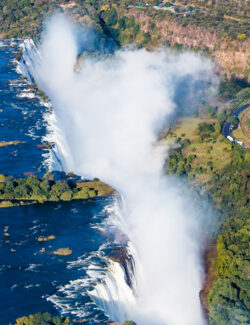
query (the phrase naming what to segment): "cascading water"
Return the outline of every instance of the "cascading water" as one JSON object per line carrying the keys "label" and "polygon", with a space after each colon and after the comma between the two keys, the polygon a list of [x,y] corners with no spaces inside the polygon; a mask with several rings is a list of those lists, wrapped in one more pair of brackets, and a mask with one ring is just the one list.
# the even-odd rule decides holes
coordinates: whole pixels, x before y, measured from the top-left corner
{"label": "cascading water", "polygon": [[[121,322],[129,317],[129,310],[135,307],[135,299],[132,283],[135,285],[134,273],[129,262],[126,266],[127,275],[122,265],[117,262],[108,260],[108,266],[106,276],[99,279],[94,290],[88,292],[89,296],[101,307],[110,318]],[[58,125],[57,118],[53,110],[43,117],[47,122],[47,133],[43,140],[54,145],[48,160],[49,164],[50,170],[64,170],[60,157],[63,161],[66,155],[65,149],[67,145],[62,135],[60,127]],[[17,68],[17,72],[21,73],[31,84],[39,79],[37,72],[37,67],[41,61],[41,55],[32,39],[26,39],[19,45],[23,51],[21,62],[18,62]],[[106,232],[111,232],[116,238],[117,243],[121,243],[118,235],[118,229],[124,229],[124,221],[120,213],[119,203],[120,199],[116,198],[113,204],[107,208],[109,217],[102,226]],[[55,294],[47,299],[55,304],[58,308],[63,309],[63,304],[59,302]],[[96,278],[96,271],[93,275],[92,265],[87,273],[91,277]],[[128,252],[134,251],[130,244],[127,248]],[[78,313],[72,310],[71,313],[78,315]],[[121,245],[127,245],[124,241]],[[80,311],[79,316],[83,316]],[[72,284],[73,290],[75,285]],[[132,253],[131,258],[134,258]],[[79,285],[77,281],[76,286]]]}
{"label": "cascading water", "polygon": [[90,295],[93,299],[106,313],[112,319],[122,322],[127,319],[133,310],[136,309],[136,299],[132,290],[126,282],[125,277],[124,271],[119,263],[110,261],[108,269],[105,277],[102,282],[98,283],[93,291],[89,292]]}
{"label": "cascading water", "polygon": [[[64,169],[60,160],[60,155],[64,155],[64,142],[62,134],[59,126],[57,120],[56,116],[53,111],[51,103],[42,101],[42,105],[48,106],[51,110],[44,115],[44,119],[47,123],[47,130],[46,134],[43,138],[43,142],[53,144],[53,150],[50,150],[49,156],[47,159],[47,165],[50,171],[56,170],[61,171]],[[36,67],[40,64],[42,59],[40,53],[32,39],[26,39],[19,45],[22,50],[22,57],[20,62],[17,62],[17,72],[23,75],[27,80],[31,84],[36,81],[38,77]]]}
{"label": "cascading water", "polygon": [[69,22],[60,16],[56,16],[49,24],[39,57],[31,71],[37,83],[51,98],[57,123],[54,137],[57,153],[66,171],[72,171],[83,176],[99,177],[119,190],[125,202],[116,214],[117,220],[111,215],[109,222],[121,229],[130,239],[133,244],[133,255],[135,263],[133,291],[127,283],[125,272],[119,264],[112,262],[105,278],[89,293],[93,298],[113,319],[121,322],[128,318],[135,320],[138,324],[197,325],[204,324],[199,296],[202,285],[202,265],[201,260],[202,238],[202,212],[193,204],[185,193],[188,189],[184,185],[173,179],[162,176],[162,168],[168,149],[167,144],[157,145],[157,135],[176,106],[175,95],[182,92],[179,88],[183,80],[188,80],[188,89],[193,94],[198,91],[201,83],[213,80],[212,67],[211,62],[189,53],[177,54],[159,51],[152,53],[142,50],[129,50],[119,51],[110,58],[96,60],[88,58],[83,62],[79,73],[74,72],[77,53],[77,44]]}
{"label": "cascading water", "polygon": [[22,54],[23,52],[22,58],[17,68],[18,72],[22,73],[30,83],[34,82],[35,71],[35,67],[36,65],[39,61],[41,59],[40,54],[33,40],[31,39],[26,39],[21,43],[20,47],[22,50]]}
{"label": "cascading water", "polygon": [[107,233],[112,234],[114,242],[123,246],[124,248],[122,255],[118,250],[118,258],[119,262],[109,259],[107,271],[104,277],[99,281],[97,283],[94,289],[88,292],[91,298],[95,301],[97,305],[101,307],[110,318],[117,321],[122,322],[130,317],[130,315],[134,313],[136,309],[136,282],[134,268],[135,270],[134,259],[136,259],[137,254],[132,244],[124,234],[125,229],[124,220],[121,213],[121,202],[120,198],[116,198],[112,206],[109,207],[107,212],[109,216],[102,226],[102,230]]}

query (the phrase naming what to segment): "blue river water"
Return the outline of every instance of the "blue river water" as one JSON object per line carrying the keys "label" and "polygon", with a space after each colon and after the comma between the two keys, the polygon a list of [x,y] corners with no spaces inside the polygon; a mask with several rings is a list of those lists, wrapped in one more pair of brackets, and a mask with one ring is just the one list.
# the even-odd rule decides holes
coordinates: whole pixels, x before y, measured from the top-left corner
{"label": "blue river water", "polygon": [[[112,197],[91,200],[42,204],[0,209],[0,325],[14,323],[16,318],[38,312],[49,312],[56,316],[60,313],[67,316],[87,319],[85,324],[102,324],[109,319],[102,310],[98,308],[90,298],[88,292],[95,284],[95,272],[101,275],[100,268],[105,272],[105,256],[108,250],[112,249],[109,240],[99,227],[107,217],[106,207],[112,203]],[[50,108],[42,103],[41,99],[27,91],[27,83],[16,70],[13,53],[18,50],[18,43],[0,41],[0,141],[20,141],[20,144],[0,147],[0,174],[11,175],[17,177],[33,173],[41,175],[48,171],[48,149],[42,149],[37,146],[43,142],[43,138],[46,133],[46,121],[43,117]],[[71,256],[57,256],[52,252],[60,248],[69,248],[73,251]],[[55,239],[44,242],[39,242],[37,237],[54,235]]]}
{"label": "blue river water", "polygon": [[36,145],[41,144],[41,140],[46,131],[46,125],[43,116],[49,108],[45,106],[41,106],[39,98],[35,97],[36,98],[21,97],[27,95],[25,91],[27,87],[27,83],[22,79],[21,75],[16,72],[16,67],[13,61],[13,52],[16,48],[13,46],[0,47],[0,127],[0,141],[20,141],[19,145],[2,147],[1,148],[0,170],[6,174],[20,176],[26,172],[45,172],[47,166],[43,165],[42,150]]}

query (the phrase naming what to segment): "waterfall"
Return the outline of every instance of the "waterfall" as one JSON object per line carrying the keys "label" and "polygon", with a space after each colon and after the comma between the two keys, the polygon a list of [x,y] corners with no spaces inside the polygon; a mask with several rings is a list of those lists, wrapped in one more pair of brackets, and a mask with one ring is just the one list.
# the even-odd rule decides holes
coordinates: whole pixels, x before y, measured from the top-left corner
{"label": "waterfall", "polygon": [[21,60],[17,66],[17,72],[21,73],[24,77],[25,76],[29,83],[33,83],[35,81],[36,75],[36,66],[41,59],[40,53],[39,52],[33,40],[29,38],[28,39],[24,39],[22,43],[21,42],[20,47],[22,50],[22,56]]}
{"label": "waterfall", "polygon": [[[133,272],[128,268],[130,283],[124,267],[116,262],[110,261],[106,275],[89,294],[92,298],[113,320],[122,322],[127,318],[135,320],[139,325],[200,325],[204,323],[199,297],[203,278],[203,269],[201,260],[204,217],[210,217],[191,201],[189,194],[191,190],[182,182],[175,178],[163,176],[162,170],[169,148],[166,142],[157,143],[158,135],[176,108],[176,99],[182,92],[180,87],[185,87],[185,92],[193,99],[201,84],[213,84],[213,67],[210,61],[190,53],[177,54],[172,52],[137,50],[126,49],[116,52],[111,58],[95,59],[88,58],[83,62],[79,73],[74,72],[77,55],[77,43],[70,23],[61,16],[57,16],[49,23],[44,42],[40,48],[41,54],[33,69],[33,59],[24,62],[30,62],[29,70],[34,72],[36,83],[51,97],[56,121],[55,140],[58,155],[65,171],[72,171],[82,176],[99,177],[120,191],[124,201],[119,211],[110,215],[107,224],[113,228],[117,226],[127,237],[133,248],[132,252],[135,265]],[[121,232],[116,241],[121,240]]]}
{"label": "waterfall", "polygon": [[[94,289],[87,292],[94,302],[103,309],[103,310],[110,319],[122,322],[129,318],[132,309],[136,308],[136,298],[133,289],[135,286],[135,281],[132,264],[125,260],[126,266],[126,273],[123,266],[119,263],[108,259],[107,261],[108,265],[107,269],[106,276],[98,280]],[[47,133],[44,138],[45,142],[53,143],[54,146],[50,156],[50,170],[63,170],[64,168],[60,159],[64,159],[67,154],[65,149],[67,145],[64,140],[55,114],[52,109],[51,112],[44,117],[47,122]],[[23,75],[27,80],[31,84],[37,80],[37,66],[41,61],[41,54],[32,39],[25,39],[20,45],[23,51],[21,60],[17,66],[17,72]],[[105,222],[104,231],[111,232],[112,227],[116,233],[117,230],[123,231],[124,223],[120,211],[118,199],[116,199],[113,205],[108,207],[108,218]],[[130,252],[132,260],[132,247],[130,242],[127,247],[128,253]],[[54,303],[54,298],[53,296],[48,299]],[[88,272],[89,276],[93,273]]]}
{"label": "waterfall", "polygon": [[[42,139],[44,143],[49,143],[53,145],[53,147],[50,151],[46,160],[46,164],[50,171],[56,170],[57,171],[63,171],[64,167],[60,159],[60,156],[66,156],[66,145],[62,135],[61,130],[58,124],[57,118],[54,112],[50,101],[45,102],[45,101],[41,99],[41,104],[48,107],[50,110],[44,114],[43,118],[47,123],[47,130],[46,134]],[[29,38],[22,40],[19,46],[22,50],[22,56],[20,62],[17,63],[16,71],[24,76],[29,84],[35,83],[38,79],[37,70],[37,66],[41,64],[42,59],[41,54],[33,40]]]}
{"label": "waterfall", "polygon": [[124,320],[128,319],[132,312],[133,315],[133,309],[136,309],[136,299],[134,294],[132,290],[127,283],[125,275],[124,270],[121,265],[117,262],[110,261],[106,274],[103,280],[96,285],[94,290],[90,291],[89,290],[89,294],[99,307],[100,306],[111,319],[118,321],[122,323]]}

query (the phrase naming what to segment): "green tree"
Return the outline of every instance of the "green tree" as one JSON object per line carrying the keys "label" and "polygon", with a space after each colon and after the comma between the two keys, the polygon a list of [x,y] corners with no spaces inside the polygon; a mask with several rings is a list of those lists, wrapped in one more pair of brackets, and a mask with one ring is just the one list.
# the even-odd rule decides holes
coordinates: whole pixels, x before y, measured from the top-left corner
{"label": "green tree", "polygon": [[229,123],[237,125],[235,124],[238,124],[239,120],[238,122],[238,118],[237,118],[233,116],[234,117],[230,117],[228,120]]}
{"label": "green tree", "polygon": [[6,185],[5,186],[5,193],[10,193],[11,195],[14,191],[14,185],[12,181],[7,181]]}
{"label": "green tree", "polygon": [[239,101],[243,101],[250,98],[250,88],[248,87],[249,88],[245,88],[238,92],[237,94],[237,98]]}
{"label": "green tree", "polygon": [[46,179],[44,182],[43,180],[40,184],[40,188],[44,191],[46,192],[49,191],[50,187],[50,185],[48,181]]}
{"label": "green tree", "polygon": [[67,191],[63,193],[62,193],[60,197],[61,200],[66,201],[70,201],[72,198],[72,193],[73,195],[72,191]]}
{"label": "green tree", "polygon": [[26,180],[26,185],[27,185],[32,188],[37,187],[39,187],[40,183],[39,178],[38,180],[37,176],[30,176],[32,177],[28,177]]}
{"label": "green tree", "polygon": [[209,106],[207,109],[207,112],[208,116],[212,118],[216,116],[217,112],[217,107],[213,106]]}
{"label": "green tree", "polygon": [[15,197],[20,198],[18,197],[25,198],[28,196],[29,189],[28,188],[25,184],[21,184],[21,185],[16,186],[14,190],[14,193]]}
{"label": "green tree", "polygon": [[114,7],[109,8],[111,9],[102,12],[101,15],[101,16],[105,21],[108,26],[113,26],[117,24],[118,20],[117,12],[116,11]]}
{"label": "green tree", "polygon": [[126,17],[121,17],[123,18],[119,19],[118,23],[119,25],[119,29],[124,30],[126,29]]}
{"label": "green tree", "polygon": [[135,38],[140,31],[140,24],[138,23],[134,26],[133,31],[133,32]]}
{"label": "green tree", "polygon": [[149,32],[145,32],[147,33],[144,33],[144,37],[143,44],[146,45],[151,41],[151,36]]}
{"label": "green tree", "polygon": [[56,181],[56,182],[51,188],[51,194],[53,194],[59,197],[65,192],[71,191],[71,189],[67,182],[65,181]]}
{"label": "green tree", "polygon": [[64,318],[60,317],[52,317],[51,314],[47,313],[42,313],[44,314],[38,313],[31,315],[22,317],[17,319],[15,325],[68,325],[70,324],[70,320],[68,317]]}

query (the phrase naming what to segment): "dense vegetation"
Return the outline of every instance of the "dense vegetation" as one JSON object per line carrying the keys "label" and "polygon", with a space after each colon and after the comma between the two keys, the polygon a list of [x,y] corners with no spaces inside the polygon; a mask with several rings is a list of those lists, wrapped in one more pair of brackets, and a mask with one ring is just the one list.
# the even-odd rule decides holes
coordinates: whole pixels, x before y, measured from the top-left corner
{"label": "dense vegetation", "polygon": [[[230,1],[231,11],[242,18],[235,18],[226,14],[228,6],[223,6],[221,1],[199,1],[183,2],[175,1],[163,2],[151,0],[147,1],[125,0],[110,1],[102,0],[77,0],[73,1],[59,0],[47,1],[49,0],[29,1],[8,0],[0,3],[0,37],[32,37],[36,39],[41,37],[42,25],[46,18],[54,12],[61,12],[66,11],[76,23],[87,26],[97,31],[100,48],[106,51],[110,46],[115,47],[132,43],[140,47],[152,48],[156,46],[162,46],[171,47],[179,51],[185,48],[201,52],[206,55],[219,59],[218,52],[226,50],[230,62],[219,60],[220,71],[230,77],[234,72],[241,78],[249,78],[249,68],[246,54],[243,55],[239,61],[235,60],[235,51],[242,47],[242,52],[246,53],[249,30],[249,20],[245,18],[246,4],[235,5]],[[206,43],[198,34],[193,37],[190,33],[185,35],[185,31],[180,35],[176,26],[195,29],[200,26],[202,33],[211,33],[206,36],[214,41]],[[173,30],[168,27],[167,31],[161,30],[162,22],[168,22],[168,26],[174,25]],[[234,49],[231,54],[229,48],[232,44]],[[156,10],[155,4],[160,9],[168,10]],[[185,39],[189,34],[190,41]],[[237,14],[235,8],[239,9]],[[142,16],[145,21],[141,20]]]}
{"label": "dense vegetation", "polygon": [[191,5],[194,7],[201,7],[206,9],[216,14],[225,14],[234,17],[248,17],[248,14],[246,6],[246,2],[243,0],[233,1],[235,0],[227,0],[226,2],[223,0],[194,0],[190,1],[184,0],[178,0],[178,3],[181,3],[185,5]]}
{"label": "dense vegetation", "polygon": [[233,39],[246,39],[249,35],[249,26],[247,21],[237,21],[226,18],[222,15],[215,15],[208,13],[198,12],[193,15],[188,15],[184,17],[175,14],[173,18],[183,26],[187,26],[189,24],[199,27],[203,27],[211,32],[216,32],[220,37],[224,37],[228,40]]}
{"label": "dense vegetation", "polygon": [[[139,8],[138,1],[130,0],[132,1],[125,1],[121,0],[116,2],[118,10],[120,13],[122,8],[128,8],[133,11],[132,6],[138,10],[143,10],[154,21],[160,21],[164,19],[172,20],[176,21],[185,27],[189,24],[205,28],[217,34],[222,37],[228,37],[231,39],[246,39],[249,35],[248,10],[246,4],[243,0],[239,5],[239,2],[231,1],[227,4],[223,1],[216,1],[188,1],[184,0],[180,1],[171,1],[165,2],[150,0],[152,1],[139,1],[143,5]],[[173,10],[155,10],[152,6],[156,6],[168,8],[174,5]],[[102,0],[97,2],[101,4]],[[191,14],[190,11],[194,11]],[[152,33],[154,28],[152,28]]]}
{"label": "dense vegetation", "polygon": [[[204,174],[209,177],[205,187],[209,194],[217,204],[218,208],[218,221],[220,232],[217,241],[217,250],[218,254],[217,263],[217,274],[218,280],[214,285],[209,295],[209,302],[211,309],[211,324],[226,324],[233,319],[230,317],[236,317],[235,312],[231,307],[238,309],[237,314],[241,320],[247,320],[247,314],[250,307],[248,294],[250,290],[249,279],[250,281],[249,243],[250,233],[249,212],[249,187],[248,172],[250,165],[250,156],[246,149],[242,148],[237,145],[232,145],[230,148],[231,161],[219,172],[214,167],[212,160],[200,163],[197,168],[192,164],[197,157],[195,154],[183,155],[183,148],[187,145],[193,145],[186,139],[181,141],[182,147],[171,153],[167,164],[168,170],[181,175],[187,175],[193,182],[199,174]],[[213,146],[209,146],[209,150],[213,150]]]}
{"label": "dense vegetation", "polygon": [[[47,313],[38,313],[31,315],[22,317],[17,319],[15,325],[70,325],[71,323],[69,318],[67,317],[63,318],[58,316],[56,317],[52,317],[51,314]],[[122,325],[136,325],[135,321],[128,320],[122,323]],[[85,320],[82,321],[85,323]]]}
{"label": "dense vegetation", "polygon": [[54,181],[51,174],[47,173],[42,179],[35,176],[25,178],[15,179],[13,181],[12,177],[5,177],[4,175],[0,175],[0,206],[5,207],[22,204],[25,201],[33,201],[41,203],[47,201],[57,201],[61,200],[65,201],[69,201],[73,199],[85,199],[107,195],[113,192],[112,188],[96,179],[92,181],[80,182],[73,182],[60,180]]}
{"label": "dense vegetation", "polygon": [[[176,1],[171,1],[165,5],[175,4],[176,6],[174,11],[155,10],[150,8],[161,1],[141,1],[145,11],[154,21],[163,19],[174,20],[184,26],[189,24],[202,27],[217,33],[222,37],[228,37],[231,39],[245,40],[249,35],[249,27],[247,19],[230,19],[231,15],[243,17],[247,17],[247,8],[244,2],[235,4],[235,1],[230,1],[230,5],[224,5],[224,1],[216,1],[216,6],[213,1]],[[139,22],[135,22],[133,18],[127,16],[129,6],[137,8],[138,2],[133,0],[129,1],[125,0],[111,1],[107,4],[107,1],[101,0],[94,0],[90,1],[76,0],[74,6],[69,8],[70,12],[79,22],[83,22],[79,17],[89,16],[92,23],[95,27],[123,44],[129,41],[133,41],[139,32],[141,27]],[[54,10],[62,11],[62,6],[69,1],[55,0],[51,1],[45,0],[34,1],[34,0],[7,0],[0,3],[0,33],[5,33],[8,37],[35,36],[41,31],[42,23],[45,17],[49,16]],[[149,42],[152,36],[150,32],[146,35],[142,32],[138,40]],[[182,15],[192,9],[195,9],[195,14]],[[153,22],[151,30],[153,32],[156,25]]]}
{"label": "dense vegetation", "polygon": [[38,313],[31,315],[22,317],[17,319],[15,325],[69,325],[70,323],[70,321],[68,317],[64,318],[58,317],[60,316],[54,317],[52,317],[49,313],[45,313],[41,314],[42,313]]}
{"label": "dense vegetation", "polygon": [[40,32],[43,21],[45,17],[51,13],[53,9],[58,8],[58,4],[62,1],[56,0],[49,1],[45,0],[37,0],[39,1],[31,0],[6,0],[0,2],[0,33],[4,33],[9,37],[32,36],[36,35]]}
{"label": "dense vegetation", "polygon": [[[187,177],[188,181],[198,187],[202,184],[202,189],[207,191],[208,196],[212,198],[217,208],[218,226],[216,272],[216,276],[208,297],[210,324],[216,325],[239,324],[246,324],[250,317],[249,309],[250,305],[249,297],[250,287],[250,271],[249,250],[250,228],[249,217],[250,213],[249,204],[249,196],[250,190],[249,183],[250,157],[249,149],[231,143],[220,134],[221,125],[230,114],[223,114],[213,107],[209,107],[203,119],[193,119],[186,129],[194,128],[187,138],[184,132],[184,125],[174,128],[168,137],[176,140],[180,146],[172,151],[166,163],[167,172]],[[238,104],[246,102],[247,96],[249,102],[249,87],[236,92],[233,96]],[[232,84],[222,86],[221,95],[228,93],[226,88]],[[228,111],[232,112],[237,103]]]}

